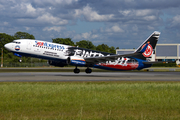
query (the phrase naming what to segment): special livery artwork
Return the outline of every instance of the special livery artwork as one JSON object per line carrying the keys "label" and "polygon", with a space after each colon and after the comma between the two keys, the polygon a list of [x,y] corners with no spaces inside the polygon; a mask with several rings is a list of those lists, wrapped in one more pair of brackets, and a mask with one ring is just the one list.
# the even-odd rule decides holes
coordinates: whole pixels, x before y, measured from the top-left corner
{"label": "special livery artwork", "polygon": [[68,56],[78,56],[83,58],[90,57],[99,57],[111,55],[115,55],[111,53],[102,52],[94,50],[85,49],[83,48],[74,47],[70,47],[66,50],[68,51],[64,51],[66,52],[65,55]]}
{"label": "special livery artwork", "polygon": [[129,58],[125,58],[123,57],[121,58],[116,59],[118,60],[112,61],[106,61],[106,63],[99,63],[98,65],[100,66],[107,67],[115,69],[121,68],[121,70],[132,70],[136,69],[139,65],[137,60]]}
{"label": "special livery artwork", "polygon": [[[73,60],[77,60],[76,64],[78,62],[80,64],[85,64],[84,59],[77,59],[80,58],[84,58],[97,57],[101,57],[115,55],[115,54],[108,53],[104,52],[94,51],[96,50],[91,50],[75,47],[69,47],[71,48],[67,48],[69,49],[65,51],[65,55],[68,56],[72,56],[77,58]],[[138,66],[139,65],[137,60],[135,59],[124,57],[118,57],[117,59],[113,60],[109,60],[96,64],[96,66],[100,66],[112,68],[116,69],[118,68],[122,68],[120,69],[125,70],[136,69]]]}
{"label": "special livery artwork", "polygon": [[[120,71],[125,70],[140,70],[144,68],[151,67],[153,63],[157,63],[158,62],[152,60],[151,58],[153,54],[158,40],[160,35],[160,32],[154,31],[133,53],[123,54],[115,54],[104,52],[76,47],[60,44],[43,41],[37,40],[33,40],[25,39],[15,40],[11,43],[7,43],[4,47],[13,52],[14,54],[15,55],[19,57],[24,56],[34,57],[43,59],[47,59],[49,64],[52,65],[60,67],[65,67],[63,66],[71,65],[75,66],[74,73],[79,73],[80,69],[77,68],[80,67],[86,67],[88,68],[84,71],[87,73],[91,73],[92,71],[91,67],[99,68],[103,69],[112,70],[116,70]],[[23,60],[18,60],[21,61]]]}
{"label": "special livery artwork", "polygon": [[[144,53],[143,52],[144,57],[150,57],[152,55],[153,51],[153,48],[152,47],[148,42],[149,46],[148,44],[147,48]],[[145,45],[145,44],[141,47],[143,48]]]}

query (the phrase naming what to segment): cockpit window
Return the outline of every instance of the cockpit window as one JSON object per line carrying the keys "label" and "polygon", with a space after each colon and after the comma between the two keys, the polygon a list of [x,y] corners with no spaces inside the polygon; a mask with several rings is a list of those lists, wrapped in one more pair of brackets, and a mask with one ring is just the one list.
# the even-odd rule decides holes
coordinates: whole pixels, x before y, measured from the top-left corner
{"label": "cockpit window", "polygon": [[21,44],[21,42],[13,41],[13,43],[20,44]]}

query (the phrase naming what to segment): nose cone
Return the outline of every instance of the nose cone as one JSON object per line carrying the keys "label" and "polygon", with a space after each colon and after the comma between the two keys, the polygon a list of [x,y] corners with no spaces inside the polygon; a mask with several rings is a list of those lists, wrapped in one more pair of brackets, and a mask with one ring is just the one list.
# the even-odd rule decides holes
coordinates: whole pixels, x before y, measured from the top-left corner
{"label": "nose cone", "polygon": [[10,43],[8,43],[3,46],[8,50],[10,50],[12,46]]}
{"label": "nose cone", "polygon": [[6,49],[8,45],[6,44],[4,46]]}

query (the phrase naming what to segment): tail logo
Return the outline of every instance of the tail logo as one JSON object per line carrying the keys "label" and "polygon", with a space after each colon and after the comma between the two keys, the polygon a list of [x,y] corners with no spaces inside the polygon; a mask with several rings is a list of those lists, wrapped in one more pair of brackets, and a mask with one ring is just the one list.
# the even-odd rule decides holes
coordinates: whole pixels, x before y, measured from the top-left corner
{"label": "tail logo", "polygon": [[[144,53],[143,54],[144,57],[150,57],[152,55],[153,51],[153,49],[151,45],[149,44],[146,49]],[[142,47],[142,50],[143,48],[145,45],[145,43]]]}

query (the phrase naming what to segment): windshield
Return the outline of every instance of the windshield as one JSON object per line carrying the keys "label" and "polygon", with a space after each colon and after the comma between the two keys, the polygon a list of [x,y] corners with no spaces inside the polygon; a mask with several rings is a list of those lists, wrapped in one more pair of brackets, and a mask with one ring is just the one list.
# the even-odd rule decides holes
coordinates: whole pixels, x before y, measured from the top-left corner
{"label": "windshield", "polygon": [[13,41],[13,43],[20,44],[21,44],[21,42]]}

